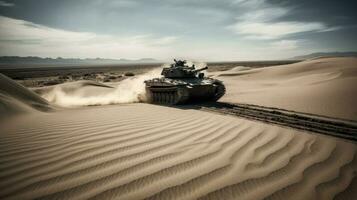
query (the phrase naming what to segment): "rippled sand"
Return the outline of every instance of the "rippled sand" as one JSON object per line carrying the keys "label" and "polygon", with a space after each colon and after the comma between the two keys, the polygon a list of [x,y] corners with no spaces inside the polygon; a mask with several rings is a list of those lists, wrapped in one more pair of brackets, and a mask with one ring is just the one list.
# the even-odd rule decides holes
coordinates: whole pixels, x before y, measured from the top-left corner
{"label": "rippled sand", "polygon": [[357,168],[356,147],[355,143],[339,139],[256,122],[252,121],[195,110],[185,110],[142,104],[94,107],[59,111],[51,113],[41,113],[29,114],[3,121],[0,125],[2,130],[0,144],[0,199],[64,198],[79,199],[93,198],[98,199],[198,199],[259,199],[263,198],[280,199],[324,199],[352,197],[356,195],[357,188],[355,176]]}

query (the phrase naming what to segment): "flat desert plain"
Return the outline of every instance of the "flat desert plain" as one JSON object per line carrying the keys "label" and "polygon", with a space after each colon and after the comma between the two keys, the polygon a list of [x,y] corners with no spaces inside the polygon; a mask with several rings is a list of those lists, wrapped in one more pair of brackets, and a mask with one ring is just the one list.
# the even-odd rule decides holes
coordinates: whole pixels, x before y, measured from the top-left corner
{"label": "flat desert plain", "polygon": [[[152,105],[138,102],[137,96],[143,95],[143,87],[142,80],[150,76],[137,77],[117,85],[105,85],[101,83],[85,82],[74,82],[50,87],[27,89],[1,74],[0,79],[0,199],[7,199],[218,199],[357,199],[357,173],[356,142],[292,128],[268,124],[243,118],[186,108]],[[233,103],[246,103],[320,115],[356,123],[357,117],[357,58],[321,58],[293,64],[255,69],[239,66],[228,71],[212,72],[208,75],[224,80],[228,93],[219,101]]]}

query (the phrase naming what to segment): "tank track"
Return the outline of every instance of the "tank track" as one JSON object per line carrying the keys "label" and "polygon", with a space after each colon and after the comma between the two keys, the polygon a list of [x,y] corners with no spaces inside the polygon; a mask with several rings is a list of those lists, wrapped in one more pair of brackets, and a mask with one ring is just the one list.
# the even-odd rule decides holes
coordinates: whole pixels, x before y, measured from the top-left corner
{"label": "tank track", "polygon": [[218,113],[240,117],[256,121],[259,121],[271,124],[275,124],[281,126],[289,127],[301,130],[314,132],[355,141],[357,141],[357,121],[330,117],[308,113],[299,112],[295,111],[272,107],[268,107],[257,105],[238,103],[212,102],[208,103],[203,103],[199,105],[180,106],[179,108],[187,109],[187,108]]}
{"label": "tank track", "polygon": [[149,98],[148,99],[149,103],[159,104],[168,105],[173,105],[182,104],[189,100],[189,94],[187,90],[188,89],[182,88],[156,88],[149,88],[148,87],[147,92],[149,94]]}
{"label": "tank track", "polygon": [[218,81],[217,81],[213,84],[216,86],[216,90],[212,99],[212,101],[217,101],[226,93],[226,89],[224,84],[222,82]]}

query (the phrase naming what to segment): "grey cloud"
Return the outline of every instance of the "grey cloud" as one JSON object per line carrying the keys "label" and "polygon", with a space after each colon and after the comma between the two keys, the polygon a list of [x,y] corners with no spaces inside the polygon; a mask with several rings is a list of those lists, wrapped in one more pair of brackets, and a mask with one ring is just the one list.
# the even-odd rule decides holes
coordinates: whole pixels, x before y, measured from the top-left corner
{"label": "grey cloud", "polygon": [[338,26],[348,26],[356,24],[357,17],[357,13],[355,8],[357,7],[357,2],[354,0],[340,0],[336,1],[330,0],[288,0],[290,1],[282,0],[267,0],[268,3],[275,6],[294,8],[289,14],[288,16],[284,16],[284,20],[307,21],[318,21],[323,22],[329,25]]}
{"label": "grey cloud", "polygon": [[[19,19],[29,22],[29,26],[40,25],[61,30],[77,32],[87,32],[104,35],[129,37],[133,35],[148,35],[161,38],[180,38],[182,49],[188,48],[201,47],[212,49],[210,55],[217,48],[225,48],[234,51],[237,47],[242,47],[244,52],[248,48],[264,47],[272,43],[275,48],[289,44],[289,49],[299,49],[300,42],[294,41],[313,41],[314,46],[309,46],[309,49],[327,48],[329,44],[331,48],[350,48],[357,43],[357,31],[354,27],[357,21],[355,12],[356,2],[347,0],[338,1],[314,0],[190,0],[59,0],[7,0],[17,6],[9,7],[0,6],[0,15],[15,19]],[[335,40],[332,43],[326,40]],[[264,41],[259,39],[269,39]]]}
{"label": "grey cloud", "polygon": [[0,6],[5,7],[12,7],[16,5],[14,3],[10,3],[5,1],[0,1]]}

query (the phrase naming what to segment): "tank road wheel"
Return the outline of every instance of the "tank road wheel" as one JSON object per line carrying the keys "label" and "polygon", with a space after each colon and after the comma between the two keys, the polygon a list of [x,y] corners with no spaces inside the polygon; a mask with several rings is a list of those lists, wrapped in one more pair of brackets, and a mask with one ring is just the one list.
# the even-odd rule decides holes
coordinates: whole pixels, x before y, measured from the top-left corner
{"label": "tank road wheel", "polygon": [[189,96],[188,90],[185,88],[176,88],[178,89],[167,91],[150,91],[150,90],[147,92],[148,96],[148,101],[149,103],[160,104],[173,105],[186,103],[185,102],[188,100]]}
{"label": "tank road wheel", "polygon": [[215,88],[216,86],[215,90],[214,95],[212,98],[213,101],[217,101],[218,100],[225,94],[226,90],[226,89],[223,83],[219,81],[216,81],[214,84]]}
{"label": "tank road wheel", "polygon": [[163,101],[164,93],[161,92],[157,94],[159,94],[159,103],[163,103]]}
{"label": "tank road wheel", "polygon": [[159,91],[157,94],[157,102],[160,103],[161,101],[161,93]]}
{"label": "tank road wheel", "polygon": [[170,104],[170,92],[166,93],[165,94],[165,102],[168,104]]}
{"label": "tank road wheel", "polygon": [[185,88],[178,88],[176,94],[174,95],[178,97],[175,100],[174,104],[182,104],[188,101],[189,97],[189,93],[187,89]]}
{"label": "tank road wheel", "polygon": [[152,95],[151,102],[149,99],[149,103],[160,104],[170,104],[169,100],[167,99],[169,99],[168,94],[167,92],[153,92]]}
{"label": "tank road wheel", "polygon": [[166,104],[166,92],[163,92],[162,95],[162,103],[165,104]]}
{"label": "tank road wheel", "polygon": [[154,94],[155,99],[154,97],[154,103],[159,103],[160,99],[160,93],[156,92]]}
{"label": "tank road wheel", "polygon": [[153,103],[155,100],[155,94],[152,92],[150,92],[148,97],[148,101],[149,103]]}
{"label": "tank road wheel", "polygon": [[165,104],[169,103],[167,101],[167,92],[163,92],[165,93],[162,93],[163,97],[163,103]]}
{"label": "tank road wheel", "polygon": [[154,92],[150,92],[151,99],[150,97],[149,102],[150,103],[154,103],[155,102],[156,96]]}
{"label": "tank road wheel", "polygon": [[176,94],[173,92],[169,92],[168,95],[168,102],[169,104],[173,104],[175,97],[174,95]]}
{"label": "tank road wheel", "polygon": [[173,99],[174,93],[172,92],[163,92],[162,95],[163,95],[162,98],[162,102],[161,102],[162,104],[171,105],[175,104],[174,99],[173,101],[174,97]]}

